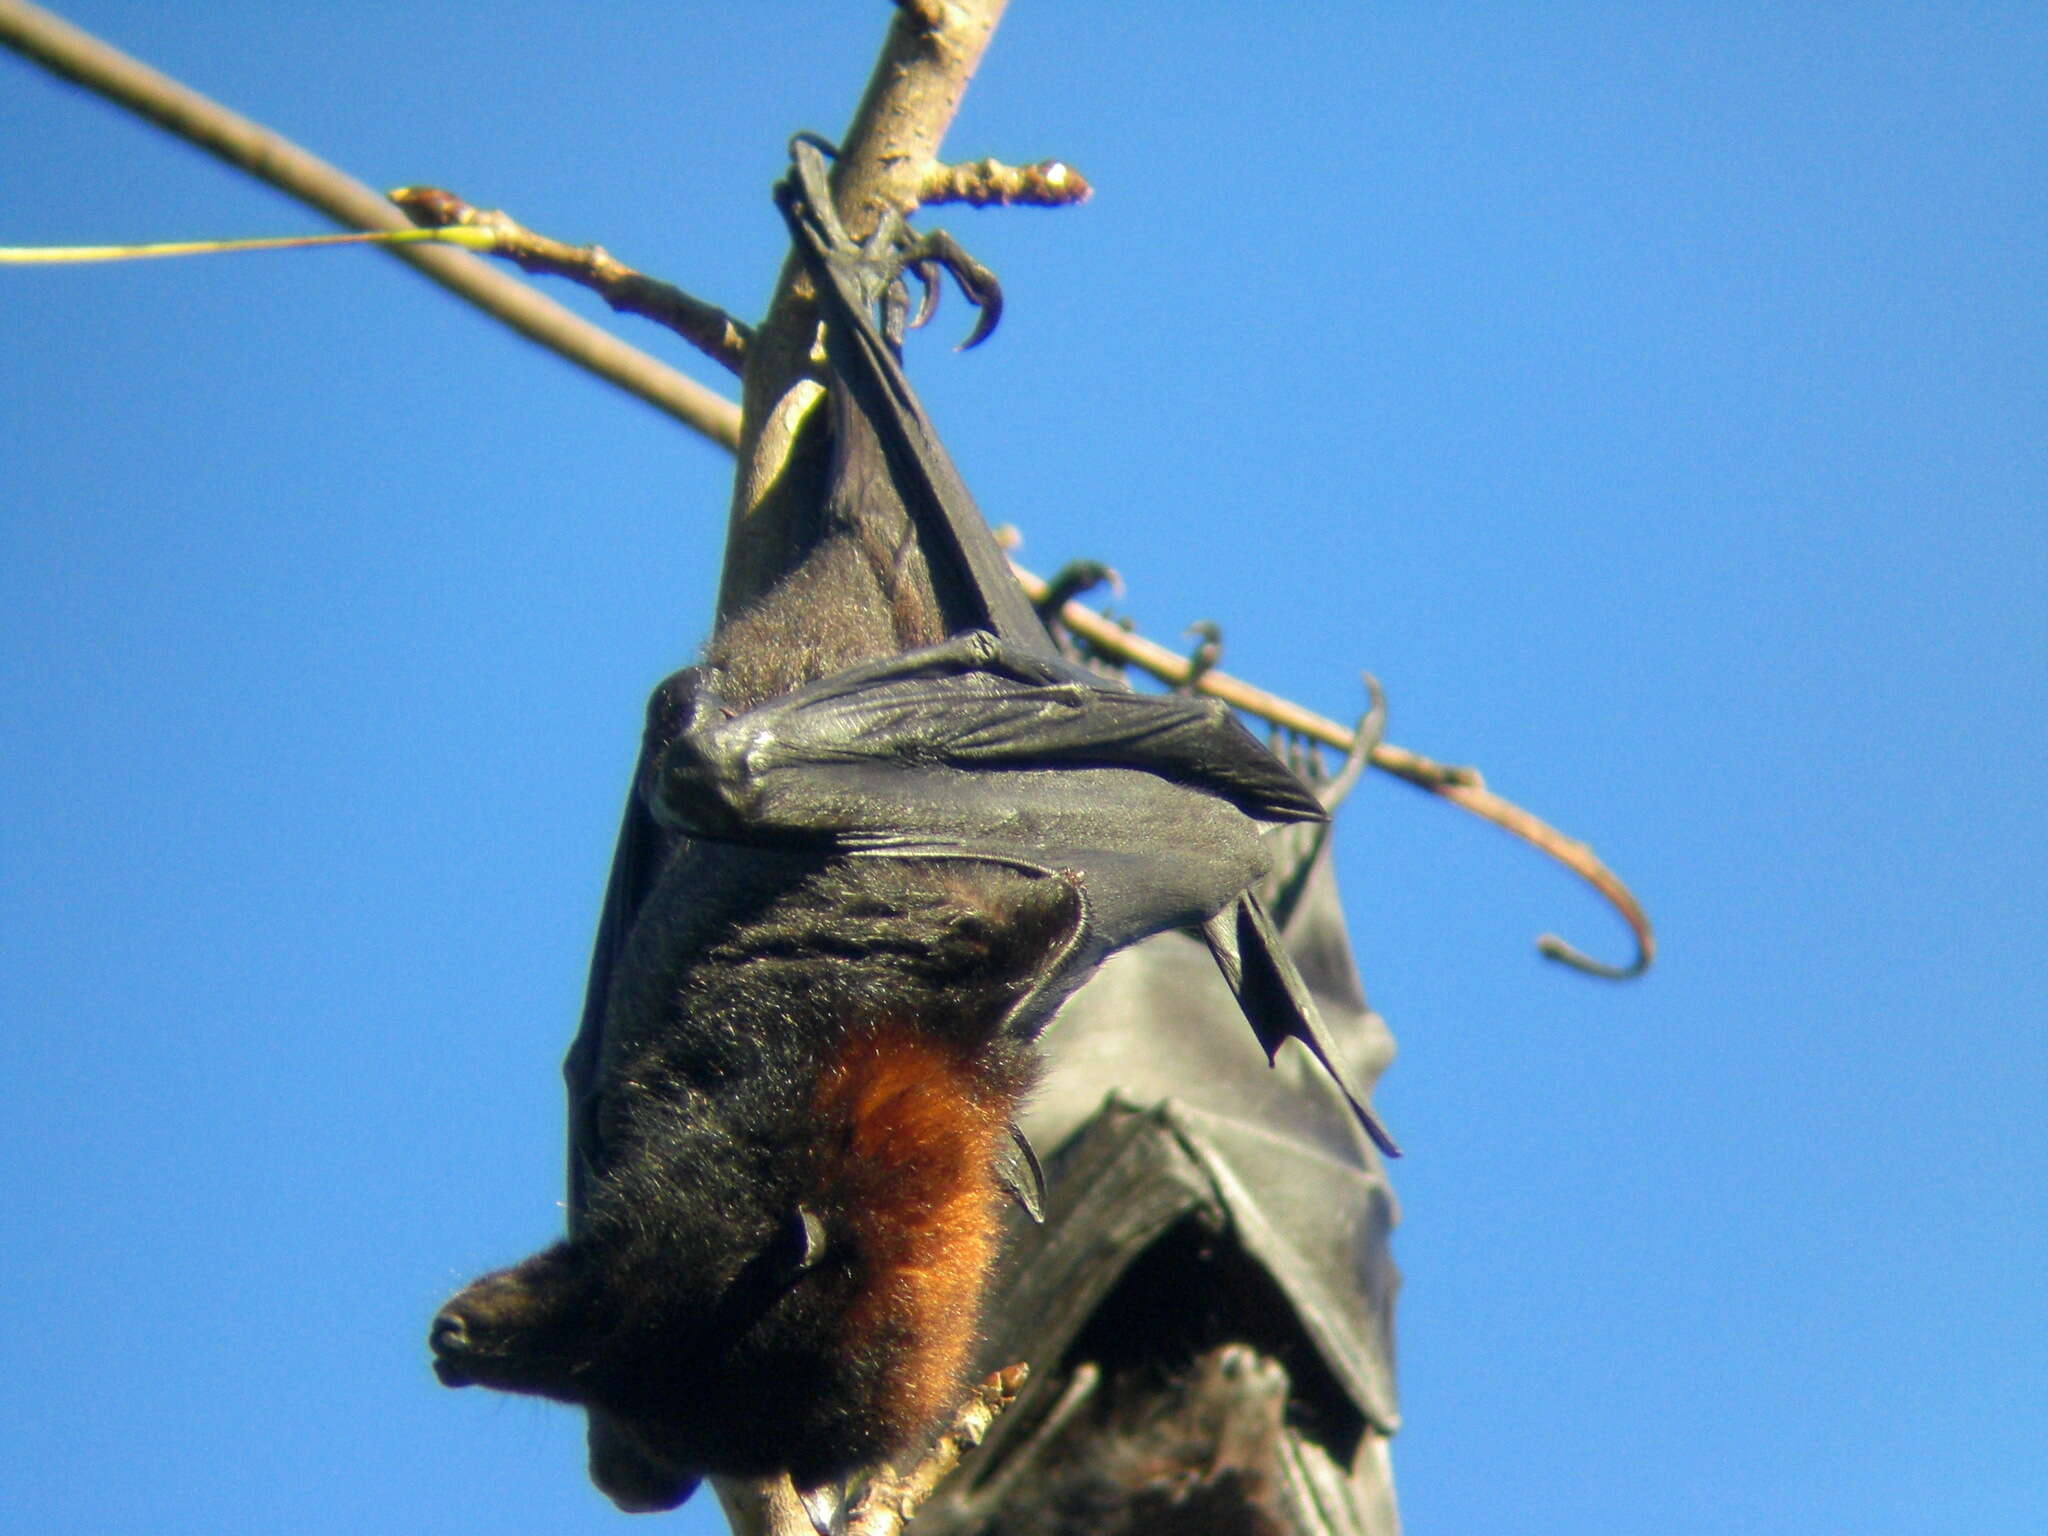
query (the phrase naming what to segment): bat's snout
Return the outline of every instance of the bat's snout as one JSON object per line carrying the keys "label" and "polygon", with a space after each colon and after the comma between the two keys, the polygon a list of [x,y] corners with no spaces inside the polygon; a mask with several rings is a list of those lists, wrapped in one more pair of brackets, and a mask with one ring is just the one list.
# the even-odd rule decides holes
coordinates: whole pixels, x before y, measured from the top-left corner
{"label": "bat's snout", "polygon": [[457,1387],[472,1384],[473,1380],[466,1363],[472,1351],[472,1341],[466,1320],[454,1309],[445,1309],[434,1318],[430,1328],[429,1344],[434,1356],[434,1371],[444,1386]]}

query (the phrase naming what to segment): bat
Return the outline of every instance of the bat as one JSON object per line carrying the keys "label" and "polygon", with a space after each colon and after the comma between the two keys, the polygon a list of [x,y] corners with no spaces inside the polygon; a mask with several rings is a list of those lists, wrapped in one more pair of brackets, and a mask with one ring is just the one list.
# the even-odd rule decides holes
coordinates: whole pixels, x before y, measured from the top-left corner
{"label": "bat", "polygon": [[807,1490],[914,1445],[957,1400],[1000,1244],[1005,1201],[1041,1208],[1038,1166],[1017,1120],[1040,1073],[1035,1036],[1110,953],[1156,933],[1195,928],[1268,1055],[1297,1038],[1332,1076],[1352,1114],[1390,1150],[1257,897],[1268,827],[1322,820],[1322,804],[1214,700],[1132,693],[1062,656],[1024,597],[896,360],[906,270],[930,283],[942,267],[983,307],[977,340],[1000,306],[994,281],[941,236],[912,237],[896,219],[863,246],[839,224],[819,144],[799,138],[777,199],[816,294],[824,331],[832,445],[826,497],[784,580],[715,633],[704,660],[654,690],[599,929],[582,1025],[564,1066],[571,1100],[567,1239],[465,1288],[436,1315],[429,1336],[439,1378],[574,1402],[589,1410],[592,1480],[625,1510],[673,1508],[704,1475],[788,1475]]}

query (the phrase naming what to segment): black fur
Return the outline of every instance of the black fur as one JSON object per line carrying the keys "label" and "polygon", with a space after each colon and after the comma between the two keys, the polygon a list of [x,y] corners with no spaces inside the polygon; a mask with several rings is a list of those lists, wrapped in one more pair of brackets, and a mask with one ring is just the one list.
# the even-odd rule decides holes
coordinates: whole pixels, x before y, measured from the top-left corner
{"label": "black fur", "polygon": [[[594,1146],[602,1149],[566,1243],[472,1285],[443,1310],[433,1335],[443,1381],[528,1392],[586,1405],[632,1425],[641,1449],[672,1468],[746,1475],[788,1469],[808,1485],[899,1448],[916,1430],[897,1405],[920,1394],[902,1376],[926,1367],[915,1319],[868,1331],[849,1326],[874,1286],[889,1282],[887,1223],[920,1220],[929,1192],[877,1190],[872,1161],[846,1166],[858,1128],[819,1098],[820,1079],[880,1018],[911,1017],[966,1069],[941,1089],[965,1096],[948,1110],[1005,1129],[1034,1074],[1027,1043],[999,1027],[1030,980],[1046,937],[1073,923],[1078,898],[1070,885],[1001,868],[776,855],[702,843],[688,845],[644,912],[613,985]],[[806,1266],[798,1212],[809,1215],[822,1237],[822,1256]],[[930,1170],[940,1181],[978,1177],[970,1168]],[[983,1175],[976,1197],[992,1208],[998,1196]]]}

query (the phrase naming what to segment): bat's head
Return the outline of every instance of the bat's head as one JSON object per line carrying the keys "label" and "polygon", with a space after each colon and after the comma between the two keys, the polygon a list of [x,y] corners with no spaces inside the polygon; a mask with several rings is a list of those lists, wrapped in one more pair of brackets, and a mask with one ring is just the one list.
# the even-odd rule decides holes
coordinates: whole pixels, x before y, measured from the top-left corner
{"label": "bat's head", "polygon": [[[809,865],[729,924],[721,944],[672,945],[659,896],[643,910],[634,939],[651,959],[612,986],[605,1063],[579,1131],[580,1173],[568,1239],[515,1267],[479,1278],[442,1309],[429,1336],[441,1378],[579,1403],[593,1412],[593,1477],[623,1505],[642,1509],[693,1474],[757,1476],[785,1470],[809,1487],[908,1448],[958,1402],[1000,1236],[1013,1120],[1036,1075],[1036,1058],[1016,1020],[1072,944],[1083,902],[1072,881],[993,863],[876,858]],[[665,969],[652,961],[681,948],[688,958]]]}
{"label": "bat's head", "polygon": [[[622,1442],[634,1449],[634,1490],[645,1484],[642,1463],[677,1473],[758,1476],[786,1470],[811,1487],[909,1446],[956,1403],[975,1340],[979,1308],[997,1248],[1004,1195],[994,1172],[1014,1102],[979,1092],[987,1064],[913,1026],[881,1022],[846,1039],[824,1063],[787,1132],[755,1140],[755,1156],[713,1164],[688,1133],[613,1166],[596,1180],[570,1238],[513,1267],[478,1278],[442,1307],[429,1334],[438,1376],[448,1386],[479,1385],[582,1405],[603,1418],[610,1461]],[[717,1167],[745,1167],[746,1178],[723,1178]],[[593,1460],[600,1486],[615,1490]]]}
{"label": "bat's head", "polygon": [[819,1280],[847,1265],[832,1262],[823,1225],[811,1211],[794,1207],[778,1230],[765,1230],[752,1242],[741,1231],[768,1223],[754,1211],[679,1212],[644,1206],[631,1224],[607,1220],[601,1206],[579,1234],[511,1267],[484,1275],[460,1291],[434,1317],[429,1340],[438,1377],[449,1386],[479,1385],[620,1410],[645,1409],[675,1398],[679,1381],[705,1381],[732,1370],[736,1357],[760,1354],[763,1343],[789,1331],[794,1315],[816,1310],[816,1298],[793,1295],[798,1282],[812,1276],[811,1293],[830,1288]]}
{"label": "bat's head", "polygon": [[[817,1405],[861,1400],[859,1352],[849,1360],[846,1336],[870,1267],[848,1239],[836,1244],[818,1213],[793,1204],[778,1221],[762,1202],[727,1189],[714,1201],[675,1196],[675,1185],[634,1177],[625,1182],[641,1196],[627,1209],[628,1188],[599,1187],[575,1235],[510,1268],[486,1274],[460,1291],[437,1313],[428,1336],[437,1376],[448,1386],[478,1385],[583,1405],[631,1426],[635,1437],[689,1470],[755,1474],[789,1466],[788,1445],[817,1445],[821,1436]],[[833,1456],[858,1460],[861,1447],[849,1442]]]}

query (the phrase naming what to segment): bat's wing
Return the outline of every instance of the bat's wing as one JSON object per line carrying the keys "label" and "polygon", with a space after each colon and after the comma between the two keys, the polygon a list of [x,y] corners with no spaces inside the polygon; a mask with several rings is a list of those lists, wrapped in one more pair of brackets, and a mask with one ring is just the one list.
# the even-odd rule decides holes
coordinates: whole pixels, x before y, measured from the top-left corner
{"label": "bat's wing", "polygon": [[1367,1103],[1363,1090],[1341,1053],[1330,1043],[1315,997],[1287,951],[1257,895],[1249,892],[1202,926],[1202,936],[1270,1061],[1288,1038],[1298,1039],[1326,1070],[1377,1147],[1388,1156],[1400,1156],[1399,1148]]}
{"label": "bat's wing", "polygon": [[[856,667],[730,718],[706,695],[688,707],[702,725],[678,736],[660,761],[653,790],[656,815],[697,837],[738,842],[824,843],[850,855],[984,859],[1078,880],[1086,905],[1085,927],[1019,1025],[1032,1029],[1103,956],[1127,943],[1235,909],[1269,865],[1261,826],[1324,817],[1321,804],[1216,701],[1112,689],[1066,662],[1022,653],[987,632],[973,632],[919,651]],[[1269,1046],[1278,1044],[1268,994],[1313,1008],[1304,991],[1275,989],[1256,934],[1226,951]]]}
{"label": "bat's wing", "polygon": [[[1049,1213],[1042,1229],[1012,1228],[1013,1258],[990,1306],[982,1369],[1028,1359],[1034,1378],[979,1452],[918,1514],[929,1536],[1045,1530],[1051,1520],[1098,1531],[1173,1528],[1284,1530],[1294,1536],[1393,1536],[1398,1529],[1384,1446],[1400,1420],[1393,1373],[1392,1305],[1399,1280],[1388,1250],[1397,1208],[1381,1162],[1333,1080],[1300,1052],[1283,1052],[1272,1070],[1244,1045],[1238,1007],[1199,939],[1170,932],[1114,956],[1064,1008],[1042,1038],[1050,1070],[1025,1127],[1048,1155]],[[1361,991],[1319,827],[1287,830],[1281,866],[1267,890],[1279,936],[1326,1021],[1326,1040],[1350,1081],[1368,1086],[1393,1054],[1392,1040]],[[1197,1511],[1239,1499],[1261,1518],[1196,1520]]]}
{"label": "bat's wing", "polygon": [[569,1206],[572,1224],[583,1205],[583,1187],[598,1158],[597,1094],[604,1043],[604,1021],[612,977],[641,907],[684,838],[680,832],[657,821],[649,811],[645,790],[668,747],[685,731],[697,673],[692,669],[663,681],[650,696],[641,746],[623,815],[594,945],[580,1025],[562,1066],[569,1099]]}
{"label": "bat's wing", "polygon": [[918,788],[920,779],[1043,769],[1128,768],[1158,777],[1187,795],[1216,799],[1261,822],[1322,821],[1322,804],[1216,700],[1109,688],[1085,669],[1034,655],[985,632],[971,632],[934,646],[848,669],[732,718],[701,700],[694,713],[705,724],[679,737],[662,762],[656,791],[660,805],[686,824],[705,815],[748,835],[829,833],[849,841],[880,842],[897,833],[923,835],[951,824],[917,817],[931,791]]}
{"label": "bat's wing", "polygon": [[1264,850],[1246,839],[1252,823],[1321,822],[1322,803],[1217,701],[1112,688],[1081,668],[1032,655],[984,633],[970,633],[933,647],[848,670],[729,720],[700,702],[696,714],[710,723],[679,738],[661,762],[656,794],[670,819],[705,836],[828,838],[855,852],[952,853],[1080,872],[1090,904],[1090,942],[1075,956],[1078,965],[1167,928],[1196,923],[1269,1058],[1294,1037],[1329,1071],[1382,1151],[1398,1154],[1340,1055],[1326,1042],[1316,1003],[1250,885],[1263,873]]}

